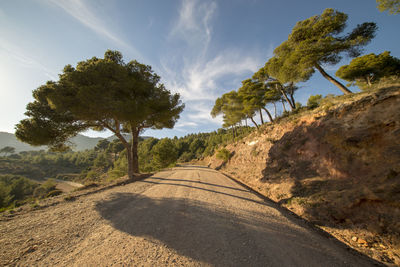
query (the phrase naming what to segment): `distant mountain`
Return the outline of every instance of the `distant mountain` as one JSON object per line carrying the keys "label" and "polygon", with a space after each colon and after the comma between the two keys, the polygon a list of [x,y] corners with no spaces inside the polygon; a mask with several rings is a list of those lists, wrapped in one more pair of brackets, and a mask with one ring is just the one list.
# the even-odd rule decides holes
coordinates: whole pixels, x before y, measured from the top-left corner
{"label": "distant mountain", "polygon": [[[112,141],[118,138],[114,135],[111,136],[107,138],[106,139],[111,142]],[[126,140],[130,140],[131,136],[130,134],[122,134],[123,136]]]}
{"label": "distant mountain", "polygon": [[[10,146],[15,148],[17,153],[23,151],[30,151],[47,150],[47,146],[43,146],[37,147],[22,142],[17,139],[14,134],[5,132],[0,132],[0,149],[6,146]],[[74,144],[72,148],[75,151],[81,151],[94,148],[98,142],[105,138],[97,137],[89,137],[79,134],[71,139],[71,142]],[[113,135],[105,139],[111,142],[113,140],[117,138],[117,137]],[[130,139],[130,134],[124,134],[124,138]],[[145,139],[150,137],[143,136],[144,140]]]}
{"label": "distant mountain", "polygon": [[35,147],[25,143],[18,141],[14,134],[9,133],[5,132],[0,132],[0,149],[6,146],[10,146],[15,148],[17,153],[21,151],[43,150],[45,150],[47,149],[47,147],[43,146],[39,147]]}
{"label": "distant mountain", "polygon": [[[30,151],[47,150],[47,146],[42,146],[36,147],[20,141],[16,138],[14,134],[5,132],[0,132],[0,149],[6,146],[10,146],[15,148],[17,153],[23,151]],[[72,138],[71,142],[75,145],[72,147],[74,151],[81,151],[94,148],[99,141],[105,138],[95,138],[89,137],[82,135],[78,135]]]}
{"label": "distant mountain", "polygon": [[74,144],[72,148],[75,151],[82,151],[87,149],[91,149],[95,147],[100,140],[104,139],[105,138],[97,137],[89,137],[82,135],[78,134],[78,135],[72,138],[71,139],[70,141]]}

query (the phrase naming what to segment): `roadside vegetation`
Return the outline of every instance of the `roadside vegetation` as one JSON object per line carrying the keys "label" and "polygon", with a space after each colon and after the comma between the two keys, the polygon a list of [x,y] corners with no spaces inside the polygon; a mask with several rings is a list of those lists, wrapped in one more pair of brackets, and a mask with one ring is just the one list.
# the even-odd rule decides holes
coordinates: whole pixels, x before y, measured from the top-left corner
{"label": "roadside vegetation", "polygon": [[61,191],[56,189],[56,185],[54,181],[50,179],[45,182],[41,184],[32,180],[26,178],[22,176],[14,175],[0,175],[0,212],[8,209],[12,209],[26,203],[30,203],[34,204],[38,199],[40,199],[61,194]]}

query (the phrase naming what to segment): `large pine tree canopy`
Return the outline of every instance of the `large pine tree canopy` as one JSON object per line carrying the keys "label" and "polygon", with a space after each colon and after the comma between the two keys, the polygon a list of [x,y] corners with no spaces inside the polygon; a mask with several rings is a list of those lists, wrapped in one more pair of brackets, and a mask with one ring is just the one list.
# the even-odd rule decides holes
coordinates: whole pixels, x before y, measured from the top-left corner
{"label": "large pine tree canopy", "polygon": [[[133,163],[133,172],[138,172],[136,151],[137,147],[137,138],[140,132],[147,128],[159,129],[173,127],[184,107],[178,94],[172,94],[160,82],[160,77],[152,71],[151,67],[135,61],[125,63],[120,52],[107,50],[103,59],[94,57],[80,62],[74,67],[67,65],[59,76],[59,81],[50,81],[33,91],[34,101],[28,104],[26,113],[28,117],[16,125],[16,135],[20,140],[35,145],[48,145],[54,149],[60,149],[64,148],[68,139],[83,131],[90,129],[97,130],[108,129],[118,137],[132,153],[128,153],[128,161]],[[131,144],[120,134],[124,132],[132,133],[132,140]]]}
{"label": "large pine tree canopy", "polygon": [[374,36],[377,28],[376,24],[372,22],[366,22],[359,25],[346,35],[340,35],[345,29],[348,16],[341,12],[328,8],[321,15],[317,15],[296,23],[288,39],[274,50],[274,57],[269,60],[266,65],[267,72],[279,80],[283,83],[305,81],[309,79],[316,69],[326,78],[335,84],[345,93],[351,92],[332,77],[329,76],[322,68],[323,65],[333,65],[339,63],[342,58],[342,53],[346,54],[350,57],[355,57],[361,54],[363,46],[369,43]]}

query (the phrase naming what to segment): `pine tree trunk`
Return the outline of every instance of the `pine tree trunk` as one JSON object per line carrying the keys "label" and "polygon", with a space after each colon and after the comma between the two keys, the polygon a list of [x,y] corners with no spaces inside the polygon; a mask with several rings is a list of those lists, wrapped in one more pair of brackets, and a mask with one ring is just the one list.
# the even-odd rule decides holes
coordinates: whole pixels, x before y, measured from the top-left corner
{"label": "pine tree trunk", "polygon": [[368,76],[365,76],[365,79],[369,87],[371,87],[372,83],[371,85],[371,80],[370,76],[366,75]]}
{"label": "pine tree trunk", "polygon": [[257,129],[259,129],[259,127],[252,117],[250,117],[251,121],[253,122]]}
{"label": "pine tree trunk", "polygon": [[273,102],[274,108],[274,117],[276,120],[277,116],[277,109],[276,104],[277,103]]}
{"label": "pine tree trunk", "polygon": [[125,139],[122,134],[121,135],[119,131],[113,133],[117,136],[124,146],[127,152],[128,170],[128,177],[132,179],[134,178],[134,166],[133,159],[132,148],[128,142]]}
{"label": "pine tree trunk", "polygon": [[294,97],[294,84],[292,81],[289,86],[290,89],[289,94],[293,107],[297,108],[296,107],[296,105]]}
{"label": "pine tree trunk", "polygon": [[283,106],[284,111],[286,112],[287,111],[284,103],[284,102],[283,98],[281,101]]}
{"label": "pine tree trunk", "polygon": [[137,128],[133,127],[131,127],[132,141],[131,147],[132,159],[132,169],[133,173],[139,173],[138,154],[138,140],[139,132]]}
{"label": "pine tree trunk", "polygon": [[276,84],[276,86],[280,91],[284,97],[285,99],[289,104],[292,110],[296,109],[295,108],[295,107],[291,102],[288,97],[286,93],[280,85]]}
{"label": "pine tree trunk", "polygon": [[270,122],[273,122],[273,118],[271,114],[270,113],[267,108],[263,107],[265,108],[263,108],[264,110],[267,114],[270,120]]}
{"label": "pine tree trunk", "polygon": [[325,71],[319,64],[315,64],[315,68],[322,74],[322,76],[328,80],[340,89],[344,94],[348,94],[353,93],[350,90],[341,83],[335,79],[327,73]]}
{"label": "pine tree trunk", "polygon": [[127,149],[127,153],[128,169],[128,177],[131,179],[135,178],[134,177],[134,167],[133,163],[132,150],[130,146],[128,145]]}
{"label": "pine tree trunk", "polygon": [[292,104],[295,108],[296,106],[296,105],[293,94],[292,93],[288,95],[290,95],[291,102],[292,100]]}
{"label": "pine tree trunk", "polygon": [[264,122],[262,114],[262,110],[260,108],[259,110],[261,122],[261,124],[264,124]]}

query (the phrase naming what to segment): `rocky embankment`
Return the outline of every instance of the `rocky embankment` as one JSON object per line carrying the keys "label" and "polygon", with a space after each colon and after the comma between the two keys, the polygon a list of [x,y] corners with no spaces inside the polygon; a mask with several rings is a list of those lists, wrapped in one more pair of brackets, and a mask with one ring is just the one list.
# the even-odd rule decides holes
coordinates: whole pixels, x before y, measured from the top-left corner
{"label": "rocky embankment", "polygon": [[229,162],[223,162],[214,156],[204,159],[203,163],[209,166],[223,171],[291,210],[300,216],[314,223],[346,243],[364,253],[387,264],[400,265],[400,86],[390,86],[373,91],[325,99],[319,108],[282,119],[278,122],[265,125],[259,130],[240,141],[226,146],[232,156]]}

